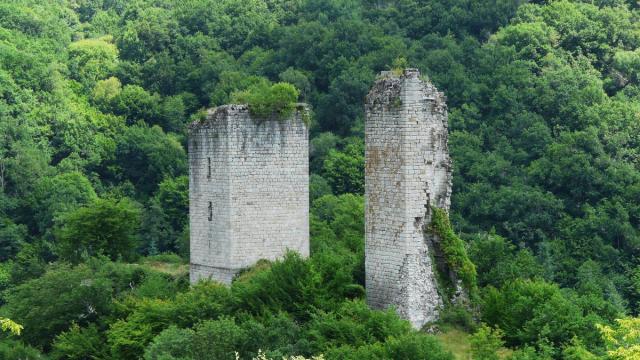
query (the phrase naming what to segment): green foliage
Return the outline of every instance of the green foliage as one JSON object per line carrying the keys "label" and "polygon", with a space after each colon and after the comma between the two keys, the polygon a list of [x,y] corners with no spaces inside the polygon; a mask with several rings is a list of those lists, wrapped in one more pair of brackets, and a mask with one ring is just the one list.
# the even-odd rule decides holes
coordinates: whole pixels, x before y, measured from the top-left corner
{"label": "green foliage", "polygon": [[187,166],[185,152],[182,146],[175,137],[165,134],[161,128],[157,126],[150,127],[143,125],[136,125],[127,128],[121,136],[117,139],[115,151],[115,161],[122,173],[113,173],[114,181],[123,176],[134,184],[141,194],[149,195],[157,189],[160,182],[169,177],[177,177],[186,173]]}
{"label": "green foliage", "polygon": [[109,355],[101,334],[98,328],[95,324],[90,324],[84,328],[79,327],[77,323],[73,323],[69,329],[56,337],[53,343],[53,349],[50,355],[51,359],[70,360],[78,360],[90,358],[103,358]]}
{"label": "green foliage", "polygon": [[343,151],[329,150],[323,164],[322,172],[324,176],[330,184],[334,193],[339,194],[345,193],[364,194],[364,142],[358,138],[350,138]]}
{"label": "green foliage", "polygon": [[135,85],[126,85],[119,91],[113,91],[114,96],[110,96],[108,109],[115,114],[125,117],[128,124],[133,124],[140,120],[144,120],[149,124],[154,124],[158,122],[159,103],[160,97],[156,94],[151,94],[142,87]]}
{"label": "green foliage", "polygon": [[[469,244],[469,255],[476,267],[486,321],[505,330],[505,340],[515,349],[512,359],[584,358],[605,352],[594,323],[609,324],[623,313],[636,314],[640,300],[638,280],[640,191],[639,61],[640,33],[636,4],[625,0],[571,1],[405,0],[401,1],[233,0],[47,1],[13,0],[0,3],[0,192],[0,260],[12,259],[1,266],[0,285],[8,302],[0,314],[25,324],[24,339],[56,357],[141,358],[156,335],[172,325],[184,336],[200,321],[215,321],[226,314],[247,337],[238,350],[246,358],[256,357],[261,347],[270,358],[295,355],[313,356],[316,348],[330,358],[448,358],[428,336],[409,333],[374,341],[361,335],[374,330],[348,320],[369,318],[342,303],[364,297],[363,210],[363,183],[363,100],[378,71],[414,63],[447,97],[451,132],[449,142],[455,172],[450,222]],[[240,94],[266,117],[280,117],[299,98],[290,85],[270,85],[278,80],[294,85],[314,110],[314,123],[310,125],[311,215],[311,258],[251,270],[237,281],[255,301],[213,284],[201,284],[187,291],[184,278],[164,267],[165,273],[133,279],[114,270],[103,278],[134,285],[109,291],[109,285],[95,289],[109,306],[95,314],[81,309],[79,297],[57,277],[77,283],[76,268],[56,272],[54,251],[62,246],[54,231],[65,228],[64,217],[92,207],[96,198],[127,197],[140,204],[139,242],[124,251],[129,257],[170,251],[187,254],[185,124],[201,117],[205,108],[224,104]],[[36,350],[7,339],[0,341],[0,357],[10,359],[43,358]],[[314,344],[306,327],[313,321],[314,329],[335,329],[341,341],[322,334]],[[469,315],[455,310],[441,313],[447,322],[470,324]],[[182,357],[169,345],[156,356]],[[13,288],[21,293],[31,313],[17,304]],[[323,348],[322,340],[341,342],[337,347]],[[281,287],[292,294],[272,293],[269,287]],[[145,266],[163,269],[159,262],[150,260]],[[76,231],[82,244],[87,229]],[[457,260],[461,246],[451,250]],[[86,301],[101,303],[89,294]]]}
{"label": "green foliage", "polygon": [[325,160],[330,151],[337,148],[340,141],[340,137],[330,132],[325,132],[319,134],[310,140],[310,147],[309,151],[310,161],[310,171],[317,174],[321,172]]}
{"label": "green foliage", "polygon": [[499,290],[491,287],[487,288],[483,295],[482,318],[488,324],[504,330],[504,338],[507,344],[512,346],[531,345],[542,345],[548,340],[552,346],[558,347],[562,344],[567,343],[575,336],[590,342],[592,348],[596,347],[601,343],[594,325],[602,321],[612,321],[612,319],[602,318],[595,312],[587,307],[581,307],[581,302],[579,297],[567,291],[563,291],[556,285],[542,281],[522,280],[516,280],[505,285]]}
{"label": "green foliage", "polygon": [[7,304],[4,308],[12,319],[24,326],[24,330],[21,337],[28,343],[37,346],[48,348],[52,340],[60,333],[67,330],[73,323],[83,326],[94,322],[102,316],[110,314],[113,309],[112,298],[116,294],[126,291],[138,281],[143,270],[121,264],[111,263],[95,259],[89,262],[73,267],[63,264],[59,264],[49,267],[42,277],[30,280],[12,289],[6,297]]}
{"label": "green foliage", "polygon": [[21,332],[23,328],[20,324],[16,323],[10,319],[4,318],[0,318],[0,330],[6,332],[8,332],[14,335],[20,335]]}
{"label": "green foliage", "polygon": [[4,340],[0,340],[0,358],[7,360],[45,360],[48,358],[35,348],[24,344],[22,342],[14,340],[2,339]]}
{"label": "green foliage", "polygon": [[282,82],[291,84],[299,91],[299,95],[301,99],[305,100],[310,94],[311,90],[311,83],[308,78],[308,75],[301,71],[290,67],[284,71],[279,74],[279,78]]}
{"label": "green foliage", "polygon": [[122,359],[136,359],[142,356],[147,345],[151,342],[153,338],[172,325],[183,327],[190,327],[205,319],[215,319],[229,312],[231,305],[231,295],[229,289],[220,284],[208,282],[202,282],[192,287],[188,292],[181,292],[171,299],[157,299],[151,298],[131,299],[131,303],[123,315],[123,319],[113,322],[106,334],[111,355]]}
{"label": "green foliage", "polygon": [[399,337],[410,332],[410,325],[406,322],[399,319],[392,310],[381,312],[371,311],[363,301],[344,302],[333,313],[323,313],[315,314],[307,326],[307,336],[311,341],[314,347],[311,352],[319,353],[328,348],[349,345],[355,346],[370,343],[383,342],[390,337]]}
{"label": "green foliage", "polygon": [[122,89],[121,83],[119,79],[115,77],[110,77],[103,80],[98,81],[94,87],[92,93],[92,97],[95,102],[100,108],[105,109],[109,109],[112,100],[118,96],[121,93]]}
{"label": "green foliage", "polygon": [[187,329],[181,329],[174,326],[171,326],[154,338],[152,343],[146,348],[144,356],[144,360],[160,360],[164,359],[179,360],[185,360],[189,358],[183,355],[188,354],[188,348],[194,334],[193,330]]}
{"label": "green foliage", "polygon": [[159,187],[154,196],[149,202],[143,213],[141,229],[142,247],[146,253],[153,255],[160,253],[169,252],[182,253],[182,246],[180,239],[181,235],[188,226],[188,179],[185,175],[175,178],[167,178],[160,183]]}
{"label": "green foliage", "polygon": [[231,101],[236,103],[247,104],[252,115],[262,119],[275,118],[283,120],[288,118],[293,114],[296,109],[296,104],[299,94],[298,90],[292,85],[287,83],[278,83],[271,85],[262,82],[243,91],[232,94]]}
{"label": "green foliage", "polygon": [[332,295],[326,292],[321,286],[321,278],[310,262],[303,260],[298,254],[289,252],[282,260],[274,262],[268,270],[254,274],[252,277],[245,278],[241,281],[234,282],[231,289],[234,299],[235,306],[238,310],[245,311],[255,314],[266,314],[283,310],[290,313],[297,319],[308,319],[314,309],[321,309],[327,307]]}
{"label": "green foliage", "polygon": [[118,50],[109,37],[95,39],[85,39],[74,42],[69,45],[69,70],[73,77],[89,88],[92,88],[97,81],[105,78],[115,70],[118,60]]}
{"label": "green foliage", "polygon": [[471,261],[468,256],[465,248],[465,244],[454,232],[449,221],[448,214],[443,210],[432,206],[432,221],[429,230],[440,237],[440,246],[448,267],[462,282],[466,289],[470,292],[475,292],[477,285],[477,277],[475,265]]}
{"label": "green foliage", "polygon": [[247,334],[241,327],[236,324],[233,318],[228,318],[224,317],[217,320],[211,321],[204,321],[195,327],[195,332],[192,338],[191,351],[193,358],[207,360],[235,360],[235,350],[239,348],[243,342],[247,342]]}
{"label": "green foliage", "polygon": [[121,258],[132,260],[135,256],[135,248],[137,240],[137,231],[140,221],[140,210],[131,200],[124,198],[120,200],[106,199],[96,199],[93,203],[69,212],[59,218],[59,227],[56,232],[56,238],[58,242],[58,252],[61,257],[72,262],[77,263],[85,256],[105,255],[114,260]]}
{"label": "green foliage", "polygon": [[576,338],[571,339],[571,343],[562,350],[562,358],[566,360],[596,360],[600,358],[588,351],[584,345]]}
{"label": "green foliage", "polygon": [[467,332],[473,332],[477,326],[474,316],[469,308],[463,304],[448,304],[441,309],[440,308],[438,324],[442,325],[446,328],[453,326],[455,328],[463,330]]}
{"label": "green foliage", "polygon": [[64,215],[64,213],[76,210],[80,207],[87,205],[98,199],[91,183],[82,173],[76,172],[69,172],[50,177],[43,178],[36,186],[33,195],[34,210],[37,218],[36,228],[40,233],[44,233],[54,225],[56,218]]}
{"label": "green foliage", "polygon": [[347,359],[351,360],[362,359],[405,359],[414,360],[423,359],[446,360],[453,360],[453,355],[442,348],[435,338],[430,336],[421,335],[414,333],[410,333],[397,337],[392,337],[383,343],[376,343],[364,345],[358,347],[352,346],[344,346],[330,349],[324,353],[326,359]]}
{"label": "green foliage", "polygon": [[5,261],[10,259],[17,254],[22,244],[27,236],[27,230],[26,226],[16,224],[9,219],[3,218],[5,219],[0,219],[0,260]]}
{"label": "green foliage", "polygon": [[640,354],[640,318],[625,318],[623,319],[616,319],[617,326],[613,327],[603,325],[599,325],[598,328],[606,345],[608,356],[613,359],[626,360],[636,359]]}
{"label": "green foliage", "polygon": [[543,276],[544,272],[542,267],[529,249],[524,249],[518,250],[515,245],[511,244],[505,238],[492,234],[483,234],[475,237],[469,244],[469,256],[473,263],[476,267],[478,276],[478,285],[482,287],[489,285],[496,287],[500,287],[504,284],[517,279],[532,279]]}
{"label": "green foliage", "polygon": [[503,332],[498,328],[494,329],[482,324],[470,339],[471,351],[474,359],[479,360],[499,360],[498,350],[504,345],[504,341],[502,340]]}
{"label": "green foliage", "polygon": [[316,199],[322,197],[322,196],[331,194],[332,192],[331,186],[329,184],[326,179],[319,175],[315,174],[311,174],[309,181],[309,191],[310,201],[312,202]]}

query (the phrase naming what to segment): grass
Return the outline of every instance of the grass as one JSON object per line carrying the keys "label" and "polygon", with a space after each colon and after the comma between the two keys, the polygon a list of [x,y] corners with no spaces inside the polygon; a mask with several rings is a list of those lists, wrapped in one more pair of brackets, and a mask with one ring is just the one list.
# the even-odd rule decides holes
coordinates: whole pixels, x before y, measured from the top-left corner
{"label": "grass", "polygon": [[[456,328],[449,328],[435,335],[445,348],[451,352],[456,360],[473,360],[469,340],[470,334]],[[499,359],[506,359],[511,355],[513,351],[507,348],[503,348],[498,351]]]}
{"label": "grass", "polygon": [[472,360],[471,351],[469,341],[469,334],[465,332],[458,329],[453,328],[442,332],[437,334],[436,336],[441,342],[445,348],[451,352],[454,356],[456,360]]}
{"label": "grass", "polygon": [[168,274],[175,277],[183,275],[188,274],[189,270],[189,264],[178,256],[173,254],[160,254],[162,255],[151,256],[141,259],[140,263],[154,270],[164,273]]}

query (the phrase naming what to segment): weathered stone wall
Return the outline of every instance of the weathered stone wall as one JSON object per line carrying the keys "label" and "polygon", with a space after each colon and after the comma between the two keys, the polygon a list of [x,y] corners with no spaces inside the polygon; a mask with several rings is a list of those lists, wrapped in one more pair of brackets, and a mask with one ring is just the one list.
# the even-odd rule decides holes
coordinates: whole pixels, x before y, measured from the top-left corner
{"label": "weathered stone wall", "polygon": [[283,255],[287,249],[294,250],[305,256],[309,256],[308,131],[303,119],[304,106],[300,106],[294,116],[285,120],[263,120],[253,119],[245,105],[227,105],[210,110],[205,121],[192,124],[189,137],[190,191],[190,243],[191,283],[203,278],[211,278],[228,284],[240,269],[253,265],[259,259],[275,259]]}
{"label": "weathered stone wall", "polygon": [[448,211],[450,203],[451,183],[451,167],[448,151],[447,111],[444,96],[431,83],[421,80],[418,70],[408,69],[399,77],[389,72],[382,73],[367,97],[366,104],[365,142],[366,146],[365,195],[365,260],[367,301],[372,307],[382,309],[393,305],[400,315],[410,321],[418,329],[426,323],[437,319],[442,300],[437,287],[435,260],[438,255],[434,248],[435,237],[424,231],[431,223],[431,205]]}

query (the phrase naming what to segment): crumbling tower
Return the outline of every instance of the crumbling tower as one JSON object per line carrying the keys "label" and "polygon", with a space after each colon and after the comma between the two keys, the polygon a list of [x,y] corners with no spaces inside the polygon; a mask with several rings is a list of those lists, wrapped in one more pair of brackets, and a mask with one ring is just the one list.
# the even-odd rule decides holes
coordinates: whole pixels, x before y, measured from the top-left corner
{"label": "crumbling tower", "polygon": [[443,302],[437,286],[436,264],[441,260],[437,248],[438,237],[428,232],[433,206],[448,211],[450,205],[451,183],[451,164],[448,152],[448,121],[445,97],[430,82],[421,79],[417,69],[407,69],[398,77],[391,72],[382,72],[366,99],[365,141],[366,145],[365,196],[365,260],[367,301],[372,307],[380,309],[394,306],[400,315],[409,320],[417,329],[437,318],[439,309]]}
{"label": "crumbling tower", "polygon": [[190,201],[190,279],[193,283],[205,277],[229,284],[238,271],[254,264],[259,259],[273,260],[281,256],[289,249],[297,252],[304,256],[309,256],[308,129],[303,119],[307,108],[298,105],[297,111],[290,118],[282,120],[253,118],[246,105],[224,105],[209,111],[205,120],[192,124],[189,129]]}

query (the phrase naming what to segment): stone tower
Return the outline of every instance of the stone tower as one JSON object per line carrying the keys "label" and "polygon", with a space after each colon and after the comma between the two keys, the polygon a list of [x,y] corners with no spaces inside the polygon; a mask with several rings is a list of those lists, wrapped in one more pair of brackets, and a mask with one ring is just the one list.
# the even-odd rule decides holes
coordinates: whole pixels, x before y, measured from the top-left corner
{"label": "stone tower", "polygon": [[438,310],[443,302],[437,286],[436,264],[440,262],[440,257],[437,237],[426,231],[431,223],[432,207],[437,207],[448,211],[450,205],[451,183],[451,164],[448,152],[448,119],[445,98],[430,82],[421,79],[417,69],[407,69],[399,77],[390,72],[382,72],[366,99],[365,141],[366,145],[365,196],[365,261],[367,302],[374,308],[382,309],[393,305],[400,315],[411,322],[416,329],[438,318]]}
{"label": "stone tower", "polygon": [[304,120],[306,107],[301,104],[289,119],[281,120],[256,119],[251,116],[246,105],[224,105],[209,111],[205,120],[194,123],[189,127],[190,203],[190,278],[192,283],[206,277],[228,284],[238,271],[254,264],[260,259],[273,260],[281,256],[289,249],[297,252],[305,257],[309,255],[308,131]]}

